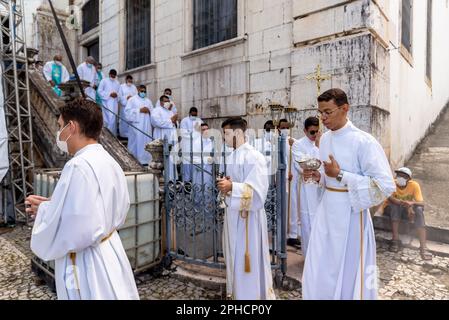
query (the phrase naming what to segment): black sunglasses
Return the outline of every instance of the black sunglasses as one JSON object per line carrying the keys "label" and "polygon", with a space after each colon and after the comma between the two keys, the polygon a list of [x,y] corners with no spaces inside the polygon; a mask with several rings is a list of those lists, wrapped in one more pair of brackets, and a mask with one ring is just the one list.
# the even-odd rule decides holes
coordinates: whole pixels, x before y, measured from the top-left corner
{"label": "black sunglasses", "polygon": [[311,135],[315,135],[320,131],[311,130],[313,131],[311,131],[307,132]]}

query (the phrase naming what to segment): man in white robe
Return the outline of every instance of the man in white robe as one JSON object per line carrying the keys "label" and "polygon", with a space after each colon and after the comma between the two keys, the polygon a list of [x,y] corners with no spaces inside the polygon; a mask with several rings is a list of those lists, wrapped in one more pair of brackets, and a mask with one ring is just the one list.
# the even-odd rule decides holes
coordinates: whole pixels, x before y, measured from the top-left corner
{"label": "man in white robe", "polygon": [[85,81],[89,82],[89,86],[84,89],[87,98],[88,96],[92,101],[96,101],[96,93],[97,85],[96,87],[97,75],[97,71],[95,67],[96,62],[94,58],[90,56],[86,58],[85,62],[84,62],[78,66],[77,71],[81,80],[85,80]]}
{"label": "man in white robe", "polygon": [[395,183],[384,151],[375,138],[355,127],[348,119],[349,104],[346,93],[339,89],[330,89],[318,98],[319,110],[325,126],[330,130],[323,135],[320,142],[320,158],[324,163],[324,172],[316,171],[304,171],[304,179],[311,177],[321,183],[325,190],[315,216],[303,274],[303,298],[308,300],[325,299],[345,300],[360,299],[372,300],[377,298],[376,248],[374,230],[369,208],[380,204],[395,191]]}
{"label": "man in white robe", "polygon": [[152,113],[151,120],[153,127],[153,137],[155,140],[159,139],[163,140],[166,139],[172,146],[172,155],[170,157],[170,162],[168,172],[170,180],[175,180],[177,177],[177,172],[174,161],[175,156],[173,155],[176,151],[178,147],[176,144],[178,139],[177,135],[176,124],[179,116],[172,111],[173,105],[167,96],[161,96],[160,101],[159,99],[160,105],[157,107],[155,107]]}
{"label": "man in white robe", "polygon": [[316,116],[305,119],[304,128],[305,137],[304,137],[296,141],[293,146],[294,164],[296,171],[299,173],[296,182],[296,186],[299,187],[300,193],[299,200],[299,213],[301,236],[301,247],[304,258],[307,254],[307,250],[314,218],[319,201],[319,197],[321,193],[320,185],[301,182],[303,171],[297,162],[303,159],[320,158],[318,147],[316,145],[316,140],[319,133],[319,120]]}
{"label": "man in white robe", "polygon": [[227,297],[239,300],[265,300],[276,299],[272,286],[272,278],[268,240],[267,221],[264,205],[266,200],[269,185],[266,169],[266,164],[264,156],[245,141],[246,122],[242,119],[234,119],[225,128],[225,143],[234,148],[234,152],[230,155],[226,164],[226,171],[228,176],[218,182],[218,188],[222,194],[226,195],[227,208],[224,219],[223,236],[223,244],[226,267],[227,281]]}
{"label": "man in white robe", "polygon": [[101,81],[98,88],[98,94],[102,101],[103,118],[104,126],[115,136],[117,136],[118,123],[117,119],[118,109],[118,96],[120,87],[120,83],[117,79],[117,70],[111,69],[109,73],[109,78],[106,78]]}
{"label": "man in white robe", "polygon": [[[170,88],[166,88],[164,91],[163,95],[167,96],[172,104],[172,108],[171,110],[176,114],[178,113],[177,110],[172,93],[172,90]],[[159,99],[156,103],[155,107],[161,106],[160,100]]]}
{"label": "man in white robe", "polygon": [[276,143],[274,135],[273,136],[274,125],[271,119],[264,124],[264,128],[262,137],[256,139],[254,143],[254,147],[263,155],[264,155],[267,163],[267,171],[269,176],[273,175],[277,172],[273,172],[272,165],[276,163],[275,158],[277,156],[273,150],[273,144]]}
{"label": "man in white robe", "polygon": [[125,109],[125,116],[128,122],[137,128],[129,127],[128,136],[128,148],[131,154],[135,156],[142,165],[148,165],[151,161],[151,154],[145,150],[145,146],[153,140],[152,137],[151,113],[153,110],[153,104],[147,97],[147,90],[145,85],[140,85],[138,91],[139,94],[129,99]]}
{"label": "man in white robe", "polygon": [[182,138],[181,142],[182,158],[182,171],[183,181],[187,182],[192,180],[192,155],[191,155],[193,143],[197,140],[199,140],[200,136],[199,127],[201,126],[202,122],[201,118],[198,117],[198,111],[196,107],[192,107],[189,112],[189,116],[183,119],[180,124],[180,135]]}
{"label": "man in white robe", "polygon": [[55,93],[60,97],[62,93],[58,86],[63,83],[69,81],[70,77],[69,73],[66,68],[62,63],[62,55],[58,54],[59,55],[55,55],[53,60],[46,63],[43,69],[43,73],[45,78],[49,83],[53,89]]}
{"label": "man in white robe", "polygon": [[125,108],[129,100],[133,97],[138,94],[137,88],[133,83],[133,77],[127,74],[125,83],[121,84],[119,92],[120,106],[119,134],[122,138],[128,138],[129,126],[126,120],[125,113]]}
{"label": "man in white robe", "polygon": [[36,218],[31,235],[31,251],[45,261],[55,260],[55,280],[58,300],[122,300],[140,299],[130,264],[117,231],[124,223],[130,206],[130,202],[125,175],[116,161],[97,142],[103,126],[101,111],[94,102],[83,99],[78,99],[67,104],[60,109],[61,116],[58,121],[60,129],[57,135],[57,144],[60,149],[75,156],[65,166],[51,199],[30,195],[26,200],[27,212]]}

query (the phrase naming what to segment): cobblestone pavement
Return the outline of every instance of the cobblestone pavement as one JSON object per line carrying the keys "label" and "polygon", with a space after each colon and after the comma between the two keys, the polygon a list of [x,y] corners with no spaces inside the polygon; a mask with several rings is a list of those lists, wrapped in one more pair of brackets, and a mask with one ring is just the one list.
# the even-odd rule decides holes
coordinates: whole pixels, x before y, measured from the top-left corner
{"label": "cobblestone pavement", "polygon": [[[393,299],[397,300],[412,299],[449,299],[449,258],[436,257],[430,262],[423,262],[419,256],[419,252],[408,249],[404,249],[401,253],[395,254],[388,251],[385,244],[379,242],[378,249],[379,283],[379,294],[381,299]],[[30,229],[18,227],[12,231],[4,233],[0,229],[0,300],[13,299],[31,299],[35,300],[56,298],[55,294],[31,272],[29,242]],[[145,300],[170,299],[190,300],[217,299],[222,298],[221,292],[206,290],[191,283],[182,282],[169,274],[161,277],[154,277],[147,273],[136,278],[141,299]],[[299,300],[301,296],[299,290],[287,291],[276,290],[277,298],[282,299]]]}

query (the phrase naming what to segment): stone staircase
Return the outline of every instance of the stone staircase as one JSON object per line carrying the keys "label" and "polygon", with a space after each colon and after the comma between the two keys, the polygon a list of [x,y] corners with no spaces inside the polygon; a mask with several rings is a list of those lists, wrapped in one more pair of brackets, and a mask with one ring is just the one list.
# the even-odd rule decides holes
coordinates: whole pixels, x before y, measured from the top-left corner
{"label": "stone staircase", "polygon": [[[35,150],[41,163],[37,163],[37,166],[48,168],[62,168],[69,158],[68,156],[60,152],[56,145],[56,133],[59,129],[58,121],[58,110],[65,102],[57,96],[45,80],[40,72],[34,69],[29,70],[31,108],[33,119],[33,134]],[[144,167],[130,154],[125,146],[105,128],[103,128],[99,142],[111,155],[119,164],[124,171],[132,172],[143,171]]]}

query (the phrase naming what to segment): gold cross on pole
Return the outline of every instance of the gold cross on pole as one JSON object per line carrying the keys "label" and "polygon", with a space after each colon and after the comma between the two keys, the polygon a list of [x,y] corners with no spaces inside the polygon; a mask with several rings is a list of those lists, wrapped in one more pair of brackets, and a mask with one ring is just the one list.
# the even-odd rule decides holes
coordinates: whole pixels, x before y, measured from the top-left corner
{"label": "gold cross on pole", "polygon": [[321,93],[321,83],[332,78],[332,75],[322,75],[321,72],[321,65],[318,64],[318,65],[314,74],[306,77],[307,80],[312,80],[316,81],[317,89],[317,95],[318,97]]}

